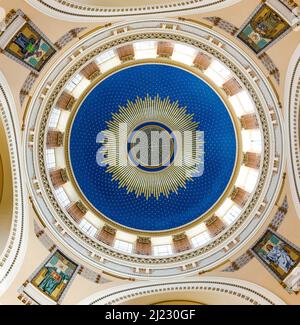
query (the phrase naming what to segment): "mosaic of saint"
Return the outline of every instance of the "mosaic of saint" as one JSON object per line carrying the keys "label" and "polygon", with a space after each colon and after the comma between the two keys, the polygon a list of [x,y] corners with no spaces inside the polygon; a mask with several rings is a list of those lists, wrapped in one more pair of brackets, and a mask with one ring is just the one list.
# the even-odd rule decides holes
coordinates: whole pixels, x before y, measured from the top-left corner
{"label": "mosaic of saint", "polygon": [[240,32],[237,37],[241,39],[245,43],[257,54],[261,52],[272,43],[278,39],[282,35],[290,28],[289,24],[278,15],[273,9],[266,5],[261,5],[250,18],[248,23],[243,28]]}
{"label": "mosaic of saint", "polygon": [[56,251],[38,273],[32,281],[32,284],[48,296],[53,300],[57,302],[61,297],[64,291],[68,285],[75,272],[78,266],[72,262],[68,259],[61,253],[58,251]]}
{"label": "mosaic of saint", "polygon": [[256,245],[252,249],[254,253],[265,266],[275,275],[278,280],[283,281],[293,270],[297,266],[300,261],[300,251],[296,248],[290,244],[285,241],[282,237],[275,233],[270,230],[269,229]]}
{"label": "mosaic of saint", "polygon": [[53,55],[56,52],[52,45],[37,31],[27,22],[15,35],[4,50],[14,57],[19,61],[33,69],[39,72]]}

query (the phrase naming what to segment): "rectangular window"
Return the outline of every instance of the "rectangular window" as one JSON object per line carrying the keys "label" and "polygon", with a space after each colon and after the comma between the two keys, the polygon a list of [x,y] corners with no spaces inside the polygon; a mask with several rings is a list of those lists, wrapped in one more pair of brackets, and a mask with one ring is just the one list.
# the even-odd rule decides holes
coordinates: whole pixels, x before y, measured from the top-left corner
{"label": "rectangular window", "polygon": [[111,50],[106,52],[105,52],[98,56],[95,60],[98,65],[99,65],[115,57],[115,54],[113,50]]}
{"label": "rectangular window", "polygon": [[232,75],[230,70],[223,64],[216,60],[213,60],[211,64],[208,68],[209,69],[205,70],[204,74],[214,82],[215,82],[217,86],[222,87],[225,82],[229,80]]}
{"label": "rectangular window", "polygon": [[241,92],[233,96],[229,97],[229,99],[238,117],[240,117],[244,115],[252,113],[255,111],[254,106],[254,104],[249,95],[246,91],[241,91]]}
{"label": "rectangular window", "polygon": [[63,188],[62,187],[56,190],[55,191],[57,198],[60,203],[63,207],[68,207],[66,206],[70,205],[71,201],[70,202],[69,198]]}
{"label": "rectangular window", "polygon": [[114,245],[114,249],[115,248],[121,251],[129,253],[132,253],[133,249],[133,244],[131,244],[131,243],[119,240],[116,240]]}
{"label": "rectangular window", "polygon": [[237,218],[240,214],[241,213],[241,209],[237,206],[235,206],[237,205],[233,206],[223,218],[223,220],[227,225],[231,225]]}
{"label": "rectangular window", "polygon": [[81,81],[83,78],[80,74],[76,74],[78,75],[75,75],[73,79],[66,85],[66,90],[70,92],[71,94],[77,86]]}
{"label": "rectangular window", "polygon": [[192,47],[180,44],[176,44],[174,47],[173,55],[172,56],[172,60],[178,61],[188,65],[192,65],[196,56],[197,52],[197,50]]}
{"label": "rectangular window", "polygon": [[172,246],[170,245],[158,245],[160,246],[155,246],[153,247],[153,251],[155,256],[165,256],[172,255]]}
{"label": "rectangular window", "polygon": [[262,151],[262,139],[260,130],[256,129],[254,130],[242,130],[243,150],[244,152],[248,152],[261,153]]}
{"label": "rectangular window", "polygon": [[135,59],[137,59],[156,58],[157,56],[157,43],[154,41],[145,41],[141,42],[138,42],[134,44],[135,55]]}
{"label": "rectangular window", "polygon": [[48,169],[52,169],[56,167],[56,165],[55,150],[53,149],[47,149],[46,152],[46,164],[48,168]]}
{"label": "rectangular window", "polygon": [[202,246],[208,242],[211,238],[208,232],[206,231],[192,238],[191,239],[192,244],[194,248],[197,248]]}
{"label": "rectangular window", "polygon": [[220,217],[223,217],[229,210],[234,204],[234,203],[231,199],[227,198],[226,199],[219,208],[216,212],[216,215]]}
{"label": "rectangular window", "polygon": [[52,128],[56,128],[58,124],[59,119],[61,114],[61,111],[60,110],[55,108],[52,112],[50,116],[49,123],[49,127]]}
{"label": "rectangular window", "polygon": [[87,220],[83,219],[82,219],[81,223],[79,225],[82,230],[92,237],[94,237],[95,236],[97,232],[97,228],[95,227],[90,223]]}
{"label": "rectangular window", "polygon": [[259,171],[245,166],[241,166],[239,176],[236,182],[235,186],[243,189],[249,193],[251,193],[254,189],[258,179],[259,173]]}

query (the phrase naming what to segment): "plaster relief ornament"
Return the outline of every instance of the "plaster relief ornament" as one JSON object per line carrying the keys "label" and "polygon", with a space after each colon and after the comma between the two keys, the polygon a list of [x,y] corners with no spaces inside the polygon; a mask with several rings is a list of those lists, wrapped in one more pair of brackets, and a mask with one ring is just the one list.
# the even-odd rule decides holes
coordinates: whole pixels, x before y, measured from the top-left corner
{"label": "plaster relief ornament", "polygon": [[171,102],[169,98],[161,99],[158,94],[154,99],[149,96],[143,99],[138,97],[135,101],[128,101],[126,106],[120,107],[119,112],[113,115],[112,120],[107,123],[108,129],[100,133],[99,142],[103,144],[98,153],[98,161],[101,166],[106,166],[107,170],[112,176],[112,180],[119,182],[119,188],[126,188],[128,193],[134,192],[137,197],[143,196],[147,198],[154,196],[157,200],[161,195],[168,197],[172,192],[178,193],[179,188],[186,188],[188,182],[202,175],[204,170],[204,133],[198,130],[199,124],[193,120],[193,115],[187,113],[187,109],[180,106],[179,101]]}

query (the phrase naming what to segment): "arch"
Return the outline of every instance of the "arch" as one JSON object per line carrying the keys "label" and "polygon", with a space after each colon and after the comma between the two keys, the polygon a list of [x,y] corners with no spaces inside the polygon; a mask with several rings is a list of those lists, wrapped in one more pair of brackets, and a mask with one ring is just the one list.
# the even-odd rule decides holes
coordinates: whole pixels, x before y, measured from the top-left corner
{"label": "arch", "polygon": [[12,222],[13,195],[12,180],[12,173],[11,169],[10,156],[8,148],[8,142],[5,127],[0,119],[0,142],[1,146],[0,159],[0,212],[0,254],[2,253],[6,245],[7,239],[8,239]]}
{"label": "arch", "polygon": [[119,6],[110,4],[114,1],[109,1],[109,5],[103,5],[103,0],[101,5],[96,5],[94,1],[89,0],[83,1],[78,0],[74,1],[50,0],[25,0],[31,5],[38,10],[49,16],[69,21],[91,22],[104,21],[108,20],[113,21],[120,20],[120,18],[126,19],[134,17],[145,17],[172,16],[184,13],[188,14],[197,13],[202,13],[212,11],[233,5],[241,1],[239,0],[184,0],[186,1],[170,0],[167,3],[162,0],[155,3],[150,6],[145,0],[139,5],[129,5]]}
{"label": "arch", "polygon": [[158,304],[169,301],[192,301],[199,304],[210,305],[226,304],[227,305],[285,305],[284,301],[269,291],[255,284],[246,281],[221,277],[203,277],[201,278],[190,278],[189,280],[183,279],[175,281],[168,280],[161,282],[155,281],[131,283],[101,291],[81,301],[80,305],[112,305],[125,304],[129,305],[154,304]]}
{"label": "arch", "polygon": [[13,187],[13,198],[12,219],[10,233],[5,247],[0,258],[0,295],[2,295],[11,284],[21,267],[27,245],[28,237],[27,233],[28,229],[27,211],[26,207],[24,181],[23,179],[22,160],[20,147],[21,141],[21,134],[19,130],[19,121],[16,106],[9,86],[3,74],[0,71],[0,117],[2,121],[8,141],[8,146],[10,162],[12,171]]}

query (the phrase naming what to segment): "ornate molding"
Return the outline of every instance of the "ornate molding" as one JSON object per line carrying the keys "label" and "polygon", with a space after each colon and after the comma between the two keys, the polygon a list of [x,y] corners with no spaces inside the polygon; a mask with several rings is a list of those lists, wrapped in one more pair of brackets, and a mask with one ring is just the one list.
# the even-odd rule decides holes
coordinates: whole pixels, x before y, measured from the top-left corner
{"label": "ornate molding", "polygon": [[[219,303],[230,304],[263,305],[286,305],[279,297],[257,285],[245,281],[220,277],[204,277],[202,278],[192,278],[188,280],[168,281],[164,281],[163,283],[150,281],[143,285],[138,283],[120,286],[103,291],[81,301],[79,305],[111,305],[130,304],[131,300],[141,299],[141,305],[147,298],[151,300],[150,304],[155,304],[160,300],[159,295],[167,294],[175,297],[181,296],[184,294],[191,294],[196,291],[198,302],[205,304]],[[206,295],[209,293],[210,298]],[[154,296],[156,297],[148,298]]]}
{"label": "ornate molding", "polygon": [[199,13],[216,10],[238,3],[241,0],[197,0],[173,1],[169,3],[164,3],[148,5],[116,7],[82,4],[78,1],[52,0],[27,0],[28,3],[37,9],[48,15],[65,20],[80,21],[98,21],[108,19],[116,20],[121,18],[153,16],[158,15],[173,15],[185,12],[188,14],[195,13]]}
{"label": "ornate molding", "polygon": [[19,144],[21,143],[21,136],[19,132],[19,127],[17,111],[10,89],[4,76],[0,72],[0,117],[3,123],[6,132],[10,157],[13,182],[13,211],[11,231],[5,248],[0,258],[0,296],[7,289],[20,269],[24,256],[27,243],[27,232],[28,228],[27,221],[27,209],[26,205],[23,173],[21,160],[22,161]]}

